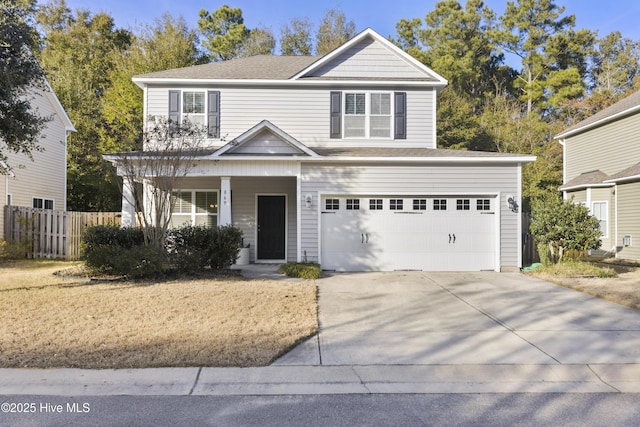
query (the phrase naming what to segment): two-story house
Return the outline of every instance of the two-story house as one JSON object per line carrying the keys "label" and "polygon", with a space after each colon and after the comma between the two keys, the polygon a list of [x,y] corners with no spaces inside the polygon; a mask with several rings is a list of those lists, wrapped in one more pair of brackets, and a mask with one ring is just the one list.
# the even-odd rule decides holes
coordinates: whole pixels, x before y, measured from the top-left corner
{"label": "two-story house", "polygon": [[[44,89],[35,89],[31,95],[31,103],[41,116],[52,118],[45,125],[38,143],[42,150],[32,152],[33,160],[24,154],[11,152],[7,153],[8,165],[12,167],[11,171],[0,178],[0,196],[6,205],[20,206],[47,209],[66,210],[67,163],[66,159],[67,151],[67,138],[70,133],[76,131],[65,111],[51,87],[47,84]],[[0,239],[4,239],[5,235],[4,218],[4,208],[0,212]]]}
{"label": "two-story house", "polygon": [[602,243],[601,252],[628,259],[640,259],[640,217],[637,212],[640,207],[640,116],[640,92],[637,92],[565,130],[554,137],[563,145],[564,175],[563,184],[560,188],[563,192],[565,198],[573,198],[575,202],[583,204],[588,207],[593,215],[599,219],[602,231]]}
{"label": "two-story house", "polygon": [[[447,81],[369,28],[323,57],[257,56],[136,76],[132,79],[144,90],[144,117],[167,116],[176,121],[189,118],[207,126],[213,151],[197,158],[192,172],[183,180],[172,218],[173,224],[234,224],[243,230],[245,244],[250,244],[252,262],[315,261],[327,270],[347,271],[408,269],[438,271],[467,271],[516,269],[521,267],[521,166],[536,159],[532,156],[436,149],[436,97]],[[133,218],[133,207],[123,199],[123,218]]]}

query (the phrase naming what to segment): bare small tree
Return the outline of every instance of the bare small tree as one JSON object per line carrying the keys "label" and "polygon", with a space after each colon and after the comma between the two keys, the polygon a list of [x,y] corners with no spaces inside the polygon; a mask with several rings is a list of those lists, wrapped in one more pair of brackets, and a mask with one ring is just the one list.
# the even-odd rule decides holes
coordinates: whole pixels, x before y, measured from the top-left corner
{"label": "bare small tree", "polygon": [[177,124],[164,117],[149,117],[147,128],[143,135],[143,151],[119,153],[105,157],[117,166],[118,173],[123,179],[123,202],[142,210],[139,220],[144,230],[145,244],[162,249],[167,231],[171,223],[171,216],[176,198],[174,194],[180,190],[179,185],[194,167],[196,158],[212,151],[205,146],[207,134],[206,128],[192,123],[187,120]]}

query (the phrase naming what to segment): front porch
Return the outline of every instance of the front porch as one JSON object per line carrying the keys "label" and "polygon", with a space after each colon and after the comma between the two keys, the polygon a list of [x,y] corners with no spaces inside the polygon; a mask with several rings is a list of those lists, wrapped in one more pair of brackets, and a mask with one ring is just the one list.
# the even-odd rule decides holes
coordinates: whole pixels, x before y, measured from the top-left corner
{"label": "front porch", "polygon": [[[175,191],[176,201],[173,210],[171,224],[174,228],[186,224],[214,226],[233,225],[241,229],[244,236],[244,247],[250,247],[250,263],[279,263],[300,261],[299,240],[298,207],[305,202],[299,200],[298,179],[294,176],[265,177],[261,176],[199,176],[182,178]],[[123,225],[133,225],[125,223],[124,218],[134,218],[134,210],[129,201],[133,198],[125,196],[123,200]]]}

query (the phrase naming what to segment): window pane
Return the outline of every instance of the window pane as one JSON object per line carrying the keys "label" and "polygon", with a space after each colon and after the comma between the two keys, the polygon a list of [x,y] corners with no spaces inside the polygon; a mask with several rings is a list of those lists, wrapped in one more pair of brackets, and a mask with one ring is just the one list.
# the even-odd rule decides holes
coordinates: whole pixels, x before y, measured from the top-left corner
{"label": "window pane", "polygon": [[196,192],[196,213],[217,213],[217,192]]}
{"label": "window pane", "polygon": [[365,94],[356,94],[350,93],[352,94],[345,94],[345,114],[349,115],[350,114],[365,114]]}
{"label": "window pane", "polygon": [[175,200],[173,212],[176,213],[191,213],[191,203],[192,201],[191,192],[179,192],[174,194]]}
{"label": "window pane", "polygon": [[39,209],[43,207],[43,199],[39,198],[34,198],[33,201],[33,208],[37,208]]}
{"label": "window pane", "polygon": [[365,116],[345,116],[345,125],[344,129],[345,137],[365,137]]}
{"label": "window pane", "polygon": [[45,199],[44,202],[44,209],[47,209],[52,210],[53,208],[53,200],[47,199]]}
{"label": "window pane", "polygon": [[390,124],[391,120],[390,116],[372,116],[370,119],[370,137],[390,137]]}
{"label": "window pane", "polygon": [[173,213],[171,219],[171,227],[174,228],[180,227],[186,225],[190,225],[191,223],[191,215],[179,214],[177,214]]}
{"label": "window pane", "polygon": [[371,115],[390,115],[390,94],[386,93],[375,93],[371,95]]}
{"label": "window pane", "polygon": [[204,92],[183,92],[183,113],[187,114],[190,113],[200,114],[204,114],[204,102],[205,98],[204,96]]}

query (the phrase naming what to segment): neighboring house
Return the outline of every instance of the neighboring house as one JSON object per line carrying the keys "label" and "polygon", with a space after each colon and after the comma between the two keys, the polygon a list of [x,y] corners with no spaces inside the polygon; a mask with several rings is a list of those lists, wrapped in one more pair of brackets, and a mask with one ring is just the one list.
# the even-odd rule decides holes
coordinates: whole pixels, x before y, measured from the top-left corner
{"label": "neighboring house", "polygon": [[[132,78],[144,91],[144,117],[163,115],[179,121],[187,117],[208,126],[210,145],[218,149],[199,157],[192,172],[182,183],[172,218],[174,224],[233,224],[243,230],[245,244],[250,244],[252,262],[319,261],[323,269],[340,271],[389,270],[467,271],[516,269],[521,267],[521,215],[516,206],[521,203],[521,166],[536,159],[532,156],[436,149],[436,96],[447,81],[369,28],[323,57],[300,57],[258,56],[142,75]],[[133,218],[133,206],[123,201],[123,218]]]}
{"label": "neighboring house", "polygon": [[[3,205],[11,205],[47,209],[66,210],[66,172],[67,136],[75,129],[54,92],[47,82],[45,90],[36,89],[32,94],[32,104],[41,116],[52,118],[46,124],[40,136],[38,144],[43,150],[32,152],[33,161],[23,154],[7,153],[8,162],[12,169],[10,173],[0,177],[0,195]],[[4,208],[0,212],[0,239],[4,239]]]}
{"label": "neighboring house", "polygon": [[576,202],[585,204],[600,221],[602,232],[602,246],[600,252],[613,254],[617,257],[631,259],[640,259],[640,168],[640,92],[637,92],[567,129],[555,137],[563,146],[564,174],[564,183],[560,188],[567,199],[573,197]]}

